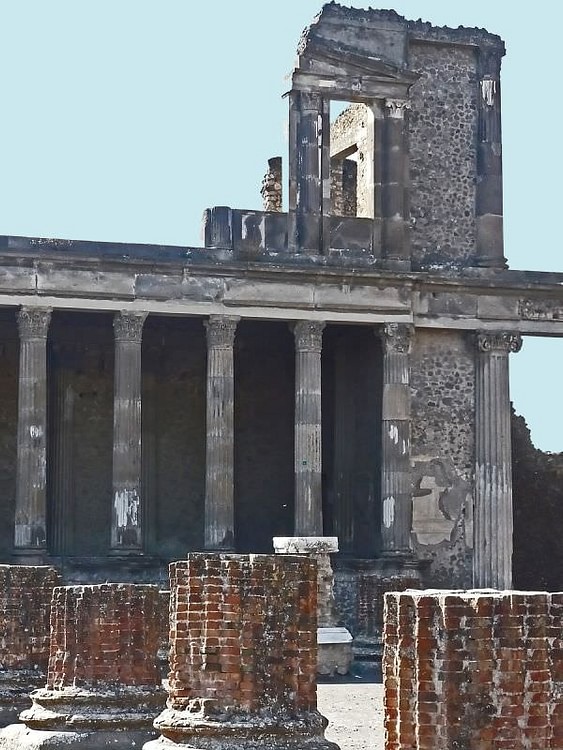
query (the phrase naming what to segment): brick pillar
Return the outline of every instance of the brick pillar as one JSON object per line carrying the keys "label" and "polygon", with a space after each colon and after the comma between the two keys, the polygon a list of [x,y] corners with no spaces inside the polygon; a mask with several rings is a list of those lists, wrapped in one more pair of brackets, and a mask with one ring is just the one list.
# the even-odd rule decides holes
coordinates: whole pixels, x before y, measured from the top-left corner
{"label": "brick pillar", "polygon": [[475,409],[476,449],[474,528],[474,547],[473,584],[477,587],[510,588],[512,584],[512,547],[513,539],[511,413],[509,390],[509,354],[520,350],[522,343],[520,334],[502,333],[481,333],[477,338]]}
{"label": "brick pillar", "polygon": [[183,746],[229,750],[298,750],[305,747],[314,750],[336,750],[337,746],[323,739],[326,720],[316,710],[316,563],[306,558],[259,555],[196,554],[170,565],[171,593],[171,640],[169,694],[167,707],[154,723],[163,735],[157,740],[146,744],[143,750],[159,750]]}
{"label": "brick pillar", "polygon": [[15,527],[14,552],[20,559],[28,561],[40,561],[46,552],[46,463],[47,441],[47,375],[46,352],[47,335],[51,316],[51,309],[23,307],[18,312],[18,326],[20,338],[16,479]]}
{"label": "brick pillar", "polygon": [[88,749],[101,747],[132,748],[154,735],[151,722],[164,704],[165,695],[161,683],[157,660],[157,652],[161,635],[159,594],[157,586],[128,584],[103,584],[68,586],[55,588],[52,601],[50,655],[46,686],[32,693],[33,706],[19,715],[23,724],[10,729],[14,748],[32,748],[83,747]]}
{"label": "brick pillar", "polygon": [[233,349],[235,334],[239,318],[227,316],[211,316],[205,323],[207,334],[207,403],[205,517],[204,535],[206,549],[214,550],[233,550],[235,545],[234,530],[234,356]]}
{"label": "brick pillar", "polygon": [[336,673],[343,675],[348,673],[353,659],[352,648],[352,636],[346,628],[338,625],[340,618],[337,609],[334,594],[334,575],[331,563],[330,555],[338,552],[338,537],[273,537],[273,544],[276,554],[290,554],[309,555],[317,562],[317,642],[318,648],[317,673],[323,675],[332,675]]}
{"label": "brick pillar", "polygon": [[142,331],[147,314],[135,312],[116,313],[114,320],[115,352],[114,379],[114,425],[113,448],[113,499],[111,533],[111,548],[113,552],[141,552],[143,545],[143,512],[141,482],[141,353]]}
{"label": "brick pillar", "polygon": [[29,704],[29,690],[44,684],[49,656],[49,623],[51,599],[54,587],[60,583],[59,576],[54,568],[46,566],[32,566],[0,565],[0,728],[16,720],[19,712]]}
{"label": "brick pillar", "polygon": [[452,750],[456,748],[473,748],[481,750],[560,750],[563,746],[563,662],[561,658],[563,643],[563,593],[477,591],[438,591],[434,590],[385,594],[385,638],[383,666],[386,750]]}
{"label": "brick pillar", "polygon": [[295,449],[294,458],[295,480],[295,523],[294,530],[296,536],[323,536],[322,500],[322,462],[321,439],[322,428],[321,413],[321,366],[322,334],[326,323],[317,321],[299,321],[294,325],[295,349]]}

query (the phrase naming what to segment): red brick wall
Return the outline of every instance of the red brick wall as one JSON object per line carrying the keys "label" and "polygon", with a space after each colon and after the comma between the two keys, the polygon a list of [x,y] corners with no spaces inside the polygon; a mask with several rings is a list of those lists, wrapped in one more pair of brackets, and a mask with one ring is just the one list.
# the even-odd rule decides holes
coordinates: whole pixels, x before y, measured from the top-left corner
{"label": "red brick wall", "polygon": [[202,711],[204,715],[222,712],[251,713],[266,709],[289,715],[316,708],[316,615],[317,599],[316,562],[312,559],[288,556],[194,554],[185,561],[172,563],[170,567],[171,589],[171,639],[169,697],[169,708]]}
{"label": "red brick wall", "polygon": [[53,567],[42,566],[0,565],[0,669],[36,669],[46,670],[49,657],[49,623],[51,599],[53,590],[60,582],[58,574]]}
{"label": "red brick wall", "polygon": [[563,593],[410,591],[386,594],[385,602],[384,661],[386,750],[449,750],[456,748],[463,750],[561,750],[563,746]]}
{"label": "red brick wall", "polygon": [[156,656],[161,637],[161,607],[157,586],[126,584],[103,584],[59,587],[54,589],[51,613],[51,645],[47,679],[48,689],[60,689],[70,686],[94,687],[115,684],[131,686],[161,685]]}

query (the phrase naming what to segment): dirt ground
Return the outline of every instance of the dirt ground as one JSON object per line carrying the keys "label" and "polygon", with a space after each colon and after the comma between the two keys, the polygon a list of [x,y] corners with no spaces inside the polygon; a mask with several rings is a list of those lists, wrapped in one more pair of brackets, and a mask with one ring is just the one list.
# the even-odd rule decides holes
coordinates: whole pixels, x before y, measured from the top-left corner
{"label": "dirt ground", "polygon": [[330,721],[325,736],[339,745],[341,750],[384,750],[383,709],[383,687],[380,682],[352,675],[345,678],[318,681],[318,710]]}

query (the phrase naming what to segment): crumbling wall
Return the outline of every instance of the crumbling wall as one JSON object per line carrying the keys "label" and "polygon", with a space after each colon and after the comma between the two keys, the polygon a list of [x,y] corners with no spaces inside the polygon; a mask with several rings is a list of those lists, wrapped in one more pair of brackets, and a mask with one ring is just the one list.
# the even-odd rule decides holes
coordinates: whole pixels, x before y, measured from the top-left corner
{"label": "crumbling wall", "polygon": [[427,584],[435,587],[470,586],[472,581],[472,519],[474,452],[474,396],[475,382],[473,342],[464,332],[416,329],[411,363],[412,411],[413,508],[412,543],[418,557],[429,562],[425,578]]}
{"label": "crumbling wall", "polygon": [[527,589],[546,589],[552,591],[563,590],[563,482],[563,453],[546,453],[534,447],[525,419],[513,413],[512,420],[514,542],[513,563],[513,574],[515,585]]}
{"label": "crumbling wall", "polygon": [[409,47],[409,67],[422,75],[411,91],[412,108],[409,113],[412,251],[414,267],[467,262],[475,252],[475,230],[477,110],[476,53],[472,47],[423,44],[412,41]]}
{"label": "crumbling wall", "polygon": [[386,741],[386,750],[447,750],[460,749],[560,750],[563,745],[563,663],[561,659],[563,644],[563,594],[479,591],[411,591],[386,594],[383,668]]}
{"label": "crumbling wall", "polygon": [[[350,200],[352,190],[350,185],[345,191],[346,183],[334,178],[331,183],[332,213],[336,215],[348,215],[368,218],[373,217],[373,185],[374,179],[373,160],[374,138],[374,116],[364,103],[353,103],[340,113],[331,125],[330,136],[331,170],[335,168],[336,156],[348,153],[356,164],[355,177],[355,202]],[[347,159],[339,159],[341,166]]]}

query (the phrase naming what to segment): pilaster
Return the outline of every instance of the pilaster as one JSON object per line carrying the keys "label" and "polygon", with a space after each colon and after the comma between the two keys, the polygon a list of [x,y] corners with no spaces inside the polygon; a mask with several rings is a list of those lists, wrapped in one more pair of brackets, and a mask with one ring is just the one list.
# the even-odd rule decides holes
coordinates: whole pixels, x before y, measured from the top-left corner
{"label": "pilaster", "polygon": [[230,316],[211,316],[205,323],[207,338],[207,420],[205,513],[205,548],[209,550],[233,550],[235,545],[234,529],[234,340],[239,318]]}
{"label": "pilaster", "polygon": [[18,394],[18,412],[15,523],[14,553],[20,556],[37,558],[46,552],[46,480],[47,422],[47,376],[46,353],[47,336],[52,310],[45,308],[22,307],[18,313],[17,320],[20,339]]}
{"label": "pilaster", "polygon": [[474,586],[507,589],[512,587],[512,548],[513,526],[512,495],[511,418],[509,387],[509,353],[520,351],[522,344],[521,335],[512,333],[478,333],[477,338],[476,381],[476,453],[474,527]]}

